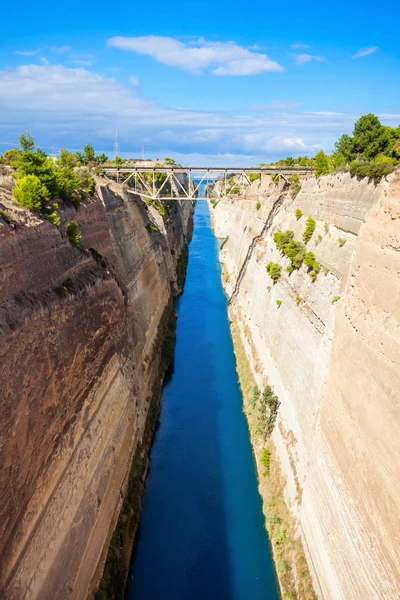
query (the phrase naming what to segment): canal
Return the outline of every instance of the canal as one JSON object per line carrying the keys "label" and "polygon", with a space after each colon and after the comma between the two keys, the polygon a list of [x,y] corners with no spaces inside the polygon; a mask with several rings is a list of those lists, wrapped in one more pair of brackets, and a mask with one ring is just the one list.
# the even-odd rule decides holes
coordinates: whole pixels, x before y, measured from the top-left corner
{"label": "canal", "polygon": [[178,320],[174,367],[172,374],[162,393],[160,421],[153,444],[140,524],[131,566],[127,596],[129,600],[278,600],[278,595],[269,543],[265,528],[252,453],[237,376],[227,313],[227,303],[221,284],[217,241],[211,229],[207,202],[201,201],[196,204],[194,233],[190,247],[187,277],[184,292],[177,303]]}

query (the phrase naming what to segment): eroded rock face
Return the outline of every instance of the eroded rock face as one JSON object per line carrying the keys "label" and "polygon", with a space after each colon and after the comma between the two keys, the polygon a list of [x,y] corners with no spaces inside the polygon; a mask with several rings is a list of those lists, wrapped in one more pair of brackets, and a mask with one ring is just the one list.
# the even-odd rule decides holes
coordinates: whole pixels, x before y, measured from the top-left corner
{"label": "eroded rock face", "polygon": [[[273,437],[287,481],[285,500],[298,522],[317,592],[321,598],[338,600],[397,599],[400,595],[400,520],[399,457],[398,446],[400,422],[400,173],[395,174],[378,186],[351,178],[346,174],[306,179],[295,201],[283,187],[268,183],[252,184],[252,190],[264,195],[258,211],[256,201],[221,200],[211,211],[217,236],[229,238],[220,254],[224,265],[223,280],[231,301],[231,316],[237,323],[258,384],[272,384],[282,404]],[[292,230],[300,241],[307,216],[312,216],[318,223],[308,247],[324,269],[313,284],[305,266],[289,275],[285,270],[290,261],[277,251],[272,235],[277,231]],[[264,267],[270,261],[282,264],[282,276],[274,286]],[[295,208],[300,208],[304,215],[296,221]]]}
{"label": "eroded rock face", "polygon": [[[76,213],[73,208],[63,210],[60,229],[45,221],[17,225],[16,229],[0,223],[0,391],[0,515],[1,597],[19,600],[26,598],[85,598],[96,588],[119,510],[133,455],[143,436],[154,385],[159,382],[161,345],[173,297],[179,290],[176,275],[176,262],[191,232],[192,205],[187,202],[176,202],[168,225],[159,222],[160,233],[146,228],[150,217],[158,223],[159,215],[150,213],[142,201],[114,185],[114,190],[99,183],[95,197]],[[72,247],[65,234],[66,222],[76,219],[82,233],[82,249]]]}

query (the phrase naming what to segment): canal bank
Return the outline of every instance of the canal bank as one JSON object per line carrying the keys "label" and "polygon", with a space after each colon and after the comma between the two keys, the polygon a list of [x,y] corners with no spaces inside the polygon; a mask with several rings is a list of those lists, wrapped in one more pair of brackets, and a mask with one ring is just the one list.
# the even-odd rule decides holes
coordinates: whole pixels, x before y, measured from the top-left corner
{"label": "canal bank", "polygon": [[227,303],[221,284],[217,242],[211,230],[207,202],[197,202],[194,235],[191,243],[185,291],[177,304],[178,317],[174,369],[162,395],[160,421],[152,449],[140,524],[131,567],[127,596],[130,600],[179,599],[277,600],[278,595],[269,543],[265,529],[253,458],[236,371],[227,312]]}

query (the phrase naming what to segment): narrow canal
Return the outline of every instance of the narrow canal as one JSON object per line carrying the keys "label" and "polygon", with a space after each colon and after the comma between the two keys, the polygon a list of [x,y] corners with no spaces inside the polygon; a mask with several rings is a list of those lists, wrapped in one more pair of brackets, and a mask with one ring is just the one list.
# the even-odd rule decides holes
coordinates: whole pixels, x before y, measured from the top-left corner
{"label": "narrow canal", "polygon": [[184,292],[178,303],[177,339],[173,374],[162,393],[160,422],[152,449],[140,525],[132,562],[127,596],[129,600],[277,600],[278,595],[269,545],[266,532],[247,427],[242,408],[227,313],[227,302],[221,286],[217,242],[211,229],[207,202],[201,201],[196,204],[194,233],[190,248],[187,276]]}

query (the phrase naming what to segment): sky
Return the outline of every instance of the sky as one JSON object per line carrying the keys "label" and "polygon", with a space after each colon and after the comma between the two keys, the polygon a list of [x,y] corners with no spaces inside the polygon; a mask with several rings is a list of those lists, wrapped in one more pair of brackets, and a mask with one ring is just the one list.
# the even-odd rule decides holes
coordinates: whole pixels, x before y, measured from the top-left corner
{"label": "sky", "polygon": [[36,2],[23,0],[18,3],[18,16],[3,23],[0,45],[0,153],[16,144],[20,133],[28,128],[38,145],[50,153],[62,147],[79,150],[89,140],[97,151],[113,156],[115,131],[118,130],[120,155],[141,157],[143,148],[146,157],[159,158],[169,156],[186,165],[253,165],[287,156],[312,155],[321,148],[330,152],[341,133],[351,133],[354,123],[361,115],[371,112],[378,115],[384,124],[396,126],[400,123],[400,53],[398,37],[399,4],[393,2],[389,10],[377,10],[376,3],[338,0],[334,3],[288,0],[283,4],[259,0],[250,2],[202,0],[142,3],[121,0],[117,3],[70,0],[63,4],[43,0]]}

